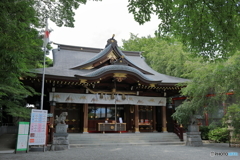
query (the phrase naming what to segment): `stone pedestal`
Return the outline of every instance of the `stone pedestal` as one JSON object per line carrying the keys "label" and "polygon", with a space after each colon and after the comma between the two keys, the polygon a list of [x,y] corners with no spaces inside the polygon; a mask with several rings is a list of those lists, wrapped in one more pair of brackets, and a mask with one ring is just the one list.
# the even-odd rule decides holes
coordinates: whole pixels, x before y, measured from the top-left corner
{"label": "stone pedestal", "polygon": [[51,150],[53,151],[62,150],[68,149],[70,148],[69,143],[68,135],[67,131],[68,125],[64,124],[57,124],[55,130],[56,128],[56,133],[53,134],[53,141],[51,146]]}
{"label": "stone pedestal", "polygon": [[197,125],[190,125],[189,124],[188,129],[186,140],[186,145],[188,146],[192,146],[196,147],[201,146],[203,145],[201,137],[201,132],[199,132],[199,126]]}

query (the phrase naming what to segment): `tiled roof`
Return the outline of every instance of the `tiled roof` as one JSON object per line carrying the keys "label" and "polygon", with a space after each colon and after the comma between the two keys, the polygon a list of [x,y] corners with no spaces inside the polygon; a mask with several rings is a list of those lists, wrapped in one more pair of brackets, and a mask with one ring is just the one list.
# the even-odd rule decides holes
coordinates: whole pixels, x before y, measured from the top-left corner
{"label": "tiled roof", "polygon": [[77,66],[73,67],[74,68],[85,65],[86,64],[88,64],[95,61],[96,60],[100,58],[108,53],[111,47],[111,45],[108,46],[103,50],[99,53],[97,54],[93,57],[87,61],[84,62]]}
{"label": "tiled roof", "polygon": [[[138,75],[144,79],[150,81],[161,81],[161,84],[167,83],[174,84],[189,81],[186,79],[170,76],[163,74],[159,73],[154,70],[149,66],[147,64],[144,59],[141,55],[134,52],[134,54],[125,54],[124,58],[132,64],[145,71],[146,71],[152,74],[145,74],[136,68],[130,67],[131,66],[118,65],[118,64],[106,66],[98,69],[93,69],[89,70],[85,69],[71,69],[76,67],[93,61],[106,54],[108,47],[112,47],[109,44],[102,52],[96,53],[95,50],[101,50],[99,49],[95,49],[87,48],[87,49],[74,46],[73,51],[71,46],[65,45],[65,48],[53,49],[53,59],[54,63],[53,67],[46,68],[45,74],[48,75],[64,77],[70,77],[74,79],[75,75],[82,76],[93,76],[98,75],[111,70],[120,70],[124,71],[131,72]],[[33,72],[42,73],[42,69],[38,69]],[[124,54],[122,51],[117,48],[118,51],[122,54]],[[94,52],[90,51],[94,50]]]}
{"label": "tiled roof", "polygon": [[129,66],[123,65],[108,65],[93,71],[85,74],[79,75],[77,76],[88,77],[96,77],[104,74],[105,73],[110,72],[108,71],[113,71],[126,72],[138,75],[139,76],[143,79],[149,81],[157,81],[153,79],[152,79],[149,77],[148,77],[144,74],[135,68]]}

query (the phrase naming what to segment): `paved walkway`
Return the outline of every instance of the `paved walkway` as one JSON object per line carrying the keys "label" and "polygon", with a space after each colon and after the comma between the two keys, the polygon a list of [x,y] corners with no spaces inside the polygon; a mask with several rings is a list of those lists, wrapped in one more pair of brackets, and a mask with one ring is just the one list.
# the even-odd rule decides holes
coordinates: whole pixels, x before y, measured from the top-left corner
{"label": "paved walkway", "polygon": [[[96,145],[91,146],[71,147],[71,149],[60,151],[32,152],[26,153],[16,153],[18,154],[10,153],[4,153],[0,154],[0,159],[3,160],[64,160],[103,160],[101,159],[108,160],[209,160],[215,160],[213,159],[220,160],[240,160],[240,148],[229,148],[227,144],[221,144],[213,143],[215,144],[209,143],[211,144],[205,144],[201,147],[191,147],[183,145],[119,145],[115,144],[109,145],[104,145],[100,146]],[[221,155],[229,152],[237,152],[239,156],[231,156]],[[211,152],[214,152],[220,155],[212,157],[210,155]]]}

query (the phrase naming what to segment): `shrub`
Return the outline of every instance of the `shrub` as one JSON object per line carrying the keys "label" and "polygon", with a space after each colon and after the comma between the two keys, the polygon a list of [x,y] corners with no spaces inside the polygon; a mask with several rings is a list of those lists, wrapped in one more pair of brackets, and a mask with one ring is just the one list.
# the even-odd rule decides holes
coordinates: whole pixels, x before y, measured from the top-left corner
{"label": "shrub", "polygon": [[221,128],[219,127],[215,129],[209,131],[208,136],[209,140],[213,140],[215,142],[219,143],[224,142],[224,143],[228,141],[229,141],[229,130],[228,132],[227,128]]}
{"label": "shrub", "polygon": [[209,130],[210,130],[208,126],[200,126],[199,131],[200,129],[201,135],[201,139],[204,140],[208,140],[209,138],[208,139]]}

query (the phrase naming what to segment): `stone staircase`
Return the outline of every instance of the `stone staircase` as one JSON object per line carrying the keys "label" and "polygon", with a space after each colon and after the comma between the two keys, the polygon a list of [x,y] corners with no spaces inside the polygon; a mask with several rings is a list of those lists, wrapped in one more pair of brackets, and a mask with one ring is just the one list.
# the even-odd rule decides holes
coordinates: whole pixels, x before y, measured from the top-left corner
{"label": "stone staircase", "polygon": [[104,133],[106,134],[98,133],[90,133],[86,134],[69,134],[69,139],[70,147],[76,146],[75,147],[81,146],[92,145],[136,145],[145,144],[152,145],[156,144],[169,145],[182,145],[185,143],[181,141],[180,140],[175,133],[124,133]]}
{"label": "stone staircase", "polygon": [[17,138],[17,134],[6,134],[8,133],[0,135],[0,153],[14,153],[16,146]]}

